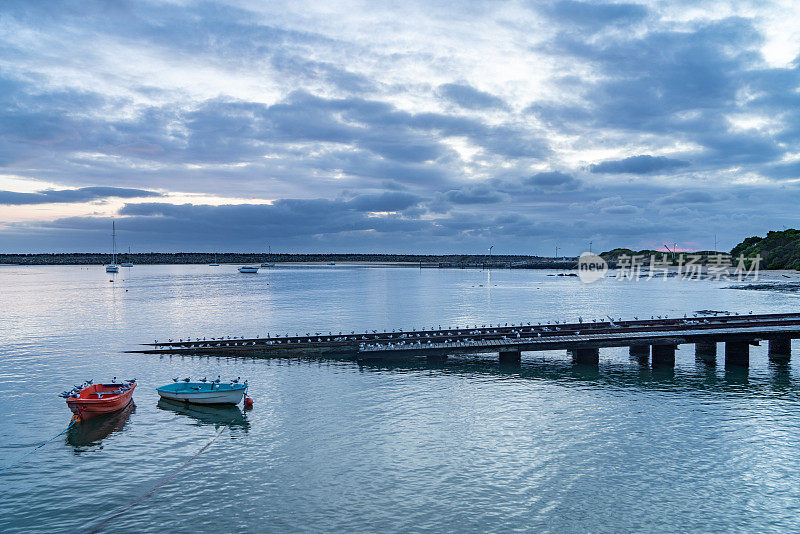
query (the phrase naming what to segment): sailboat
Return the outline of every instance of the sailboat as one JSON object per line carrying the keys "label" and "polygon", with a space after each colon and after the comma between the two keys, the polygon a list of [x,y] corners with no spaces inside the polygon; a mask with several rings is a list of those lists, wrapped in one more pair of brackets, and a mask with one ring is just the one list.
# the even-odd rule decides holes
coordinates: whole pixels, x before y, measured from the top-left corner
{"label": "sailboat", "polygon": [[209,264],[209,266],[219,266],[219,263],[217,261],[217,256],[215,252],[214,254],[214,259],[213,263]]}
{"label": "sailboat", "polygon": [[116,222],[112,221],[112,260],[111,264],[107,265],[105,269],[109,273],[119,273],[119,267],[116,263],[116,242],[115,223]]}
{"label": "sailboat", "polygon": [[[275,266],[274,260],[269,262],[261,263],[261,267],[263,267],[270,268]],[[272,259],[271,252],[271,246],[268,246],[268,254],[270,259]]]}
{"label": "sailboat", "polygon": [[133,263],[131,262],[130,261],[130,256],[131,254],[130,247],[129,245],[128,256],[129,261],[125,263],[120,264],[121,267],[133,267]]}

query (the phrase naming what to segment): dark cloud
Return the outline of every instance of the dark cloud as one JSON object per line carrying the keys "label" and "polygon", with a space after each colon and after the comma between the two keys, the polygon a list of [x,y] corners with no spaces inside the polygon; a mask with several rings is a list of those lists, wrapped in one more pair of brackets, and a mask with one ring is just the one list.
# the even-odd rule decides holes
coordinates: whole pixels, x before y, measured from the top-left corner
{"label": "dark cloud", "polygon": [[495,109],[506,109],[507,105],[502,99],[489,93],[478,90],[468,84],[449,83],[438,86],[438,91],[439,95],[448,100],[466,109],[476,110]]}
{"label": "dark cloud", "polygon": [[663,198],[658,202],[665,204],[687,204],[710,203],[715,201],[715,198],[709,193],[702,191],[686,191],[672,194]]}
{"label": "dark cloud", "polygon": [[[546,68],[533,88],[521,76],[502,89],[507,101],[476,88],[503,82],[483,79],[491,69],[470,69],[471,53],[487,53],[484,63],[497,59],[485,48],[449,35],[456,48],[401,46],[357,25],[332,31],[312,6],[303,21],[266,2],[251,10],[211,1],[191,4],[118,2],[6,2],[3,6],[4,37],[0,43],[0,174],[59,184],[57,192],[0,193],[0,202],[13,203],[87,202],[117,196],[74,186],[107,184],[155,195],[157,190],[279,201],[269,204],[208,206],[127,204],[117,228],[154,248],[214,246],[250,248],[265,235],[287,247],[453,251],[485,249],[489,242],[518,251],[552,250],[551,243],[611,242],[627,235],[655,243],[705,232],[749,235],[796,219],[795,201],[800,167],[792,158],[800,149],[800,69],[796,63],[774,69],[761,57],[763,19],[662,17],[663,6],[563,0],[526,4],[547,20],[532,42],[529,20],[508,21],[514,5],[497,10],[491,4],[434,6],[406,19],[389,17],[410,40],[436,16],[488,26],[502,22],[495,49],[559,67],[554,78]],[[0,246],[96,246],[108,232],[108,219],[87,216],[44,224],[3,222]],[[139,77],[98,53],[105,45],[127,59],[143,57],[171,72],[168,76]],[[601,150],[626,150],[635,156],[578,169],[565,164]],[[767,127],[741,127],[735,117],[763,119]],[[680,160],[648,155],[682,146]],[[771,178],[745,187],[738,178],[751,175]],[[437,72],[436,80],[465,80],[438,85],[420,72]],[[559,171],[534,172],[552,161]],[[658,180],[634,180],[635,175],[660,175]],[[45,207],[49,217],[56,217],[59,207]],[[647,219],[652,209],[662,220]]]}
{"label": "dark cloud", "polygon": [[8,191],[0,191],[0,205],[27,205],[57,203],[80,203],[111,198],[135,198],[160,197],[164,195],[159,192],[137,189],[110,187],[85,187],[79,189],[45,190],[29,193],[24,193]]}
{"label": "dark cloud", "polygon": [[[371,198],[357,197],[353,201],[317,199],[283,199],[271,204],[207,205],[152,203],[127,204],[119,213],[126,217],[117,223],[129,231],[153,234],[162,232],[171,235],[184,234],[187,240],[196,240],[204,236],[219,241],[240,234],[247,236],[279,236],[284,239],[322,235],[332,236],[350,232],[378,232],[382,234],[417,231],[428,224],[420,220],[407,218],[401,215],[371,216],[369,212],[409,205],[409,200],[400,202],[378,197]],[[82,219],[67,219],[61,221],[57,226],[82,225],[87,223]],[[234,241],[241,242],[242,237],[236,237]]]}
{"label": "dark cloud", "polygon": [[365,194],[359,195],[348,201],[346,205],[351,208],[363,212],[393,212],[405,210],[421,202],[422,198],[416,195],[402,192],[385,192],[378,194]]}
{"label": "dark cloud", "polygon": [[475,204],[490,204],[499,202],[504,199],[503,195],[492,187],[487,185],[472,185],[460,189],[447,191],[443,196],[444,200],[451,203],[464,205]]}
{"label": "dark cloud", "polygon": [[543,2],[534,4],[540,11],[556,21],[567,26],[573,25],[578,27],[582,30],[588,29],[597,29],[609,25],[621,25],[640,21],[646,17],[648,13],[647,7],[639,4],[621,3],[599,3],[581,2],[570,0],[563,0],[550,3]]}
{"label": "dark cloud", "polygon": [[589,165],[588,170],[593,173],[642,174],[657,173],[689,166],[689,162],[660,156],[642,155],[628,157],[621,160],[611,160]]}
{"label": "dark cloud", "polygon": [[619,205],[617,206],[612,206],[601,208],[601,212],[605,214],[612,215],[630,215],[638,213],[640,210],[636,206],[630,205]]}
{"label": "dark cloud", "polygon": [[581,185],[580,181],[572,176],[558,171],[551,171],[549,172],[540,172],[524,180],[524,184],[547,190],[568,190],[575,189]]}
{"label": "dark cloud", "polygon": [[[582,95],[578,103],[534,102],[527,108],[548,126],[583,135],[590,131],[617,132],[621,135],[646,134],[697,145],[702,148],[692,163],[718,168],[734,165],[758,165],[779,158],[785,149],[779,145],[779,137],[796,144],[800,139],[800,131],[790,133],[788,129],[777,135],[758,130],[737,130],[725,117],[734,112],[769,116],[784,115],[790,102],[797,102],[798,69],[767,69],[759,51],[763,39],[751,20],[736,17],[708,22],[696,22],[688,27],[663,27],[645,32],[609,34],[599,39],[579,33],[561,33],[544,45],[542,49],[561,59],[575,61],[602,75],[578,85],[571,78],[570,93]],[[741,95],[756,91],[762,96],[742,101]]]}
{"label": "dark cloud", "polygon": [[324,81],[343,91],[353,93],[363,93],[375,91],[375,84],[364,75],[354,73],[328,62],[314,61],[295,55],[275,54],[272,59],[271,63],[274,68],[284,76],[299,77],[316,81]]}
{"label": "dark cloud", "polygon": [[800,179],[800,162],[793,162],[789,163],[781,163],[769,166],[764,170],[764,174],[772,178],[783,180],[790,179]]}

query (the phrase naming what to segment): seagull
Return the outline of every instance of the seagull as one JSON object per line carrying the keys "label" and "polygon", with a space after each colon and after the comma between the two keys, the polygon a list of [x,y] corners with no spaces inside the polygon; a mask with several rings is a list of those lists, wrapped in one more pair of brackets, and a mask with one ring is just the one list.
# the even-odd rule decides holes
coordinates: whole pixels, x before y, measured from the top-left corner
{"label": "seagull", "polygon": [[207,377],[203,377],[205,378],[200,379],[200,382],[204,382],[203,383],[207,382]]}
{"label": "seagull", "polygon": [[240,379],[240,377],[235,378],[237,379],[232,379],[231,382],[235,384],[239,384],[238,383]]}
{"label": "seagull", "polygon": [[191,381],[190,377],[187,377],[183,379],[184,382],[189,383]]}

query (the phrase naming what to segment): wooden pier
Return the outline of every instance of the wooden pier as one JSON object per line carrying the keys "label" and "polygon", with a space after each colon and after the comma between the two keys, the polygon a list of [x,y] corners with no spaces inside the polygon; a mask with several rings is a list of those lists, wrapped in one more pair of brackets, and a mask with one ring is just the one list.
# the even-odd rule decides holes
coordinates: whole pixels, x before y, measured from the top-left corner
{"label": "wooden pier", "polygon": [[498,353],[500,362],[520,362],[521,352],[561,350],[567,351],[577,363],[591,365],[599,363],[600,349],[611,347],[629,347],[631,357],[654,367],[674,366],[675,352],[679,345],[694,344],[697,359],[709,362],[716,362],[717,343],[724,343],[725,365],[746,367],[749,363],[749,347],[767,341],[769,358],[777,360],[788,360],[791,355],[791,340],[800,338],[800,313],[788,314],[699,316],[626,321],[612,319],[594,322],[531,324],[474,325],[470,327],[403,331],[324,334],[318,332],[292,336],[270,336],[258,338],[214,338],[192,339],[144,344],[147,348],[130,352],[154,354],[176,354],[281,357],[315,356],[328,355],[334,357],[373,360],[413,358],[444,359],[449,355],[483,353]]}

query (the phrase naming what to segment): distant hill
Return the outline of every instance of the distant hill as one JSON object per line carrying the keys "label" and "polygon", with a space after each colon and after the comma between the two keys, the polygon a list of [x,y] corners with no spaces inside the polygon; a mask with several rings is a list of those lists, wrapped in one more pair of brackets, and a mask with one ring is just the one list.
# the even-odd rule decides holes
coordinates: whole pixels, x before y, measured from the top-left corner
{"label": "distant hill", "polygon": [[768,269],[775,269],[800,270],[800,231],[795,229],[789,229],[782,231],[769,231],[766,237],[755,236],[747,238],[731,250],[731,254],[735,258],[741,254],[747,257],[754,257],[759,254],[762,258],[761,268]]}
{"label": "distant hill", "polygon": [[609,251],[602,252],[600,256],[609,263],[614,264],[619,261],[620,256],[626,256],[630,257],[635,256],[641,256],[648,259],[653,255],[659,257],[666,253],[663,252],[647,249],[636,251],[626,248],[616,248]]}

